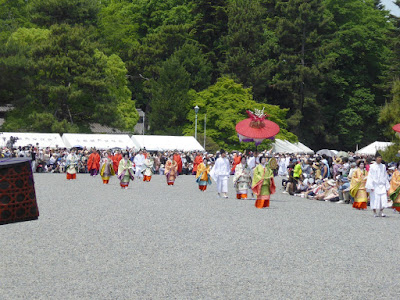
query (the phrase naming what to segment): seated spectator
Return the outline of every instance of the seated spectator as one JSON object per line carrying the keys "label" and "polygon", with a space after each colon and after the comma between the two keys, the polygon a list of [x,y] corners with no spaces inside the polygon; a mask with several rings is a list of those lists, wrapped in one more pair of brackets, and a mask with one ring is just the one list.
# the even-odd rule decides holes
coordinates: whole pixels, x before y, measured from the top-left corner
{"label": "seated spectator", "polygon": [[339,196],[339,200],[337,203],[341,204],[345,204],[350,202],[350,183],[347,177],[341,177],[339,180],[338,192]]}

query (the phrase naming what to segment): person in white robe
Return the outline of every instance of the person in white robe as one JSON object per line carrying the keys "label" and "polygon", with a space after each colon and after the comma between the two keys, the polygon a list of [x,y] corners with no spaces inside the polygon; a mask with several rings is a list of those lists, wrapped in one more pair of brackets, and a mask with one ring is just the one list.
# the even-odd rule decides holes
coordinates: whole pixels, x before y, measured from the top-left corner
{"label": "person in white robe", "polygon": [[[376,157],[376,161],[372,166],[371,164],[366,184],[366,188],[370,195],[370,207],[373,211],[375,217],[383,217],[387,216],[383,213],[384,208],[388,207],[388,202],[387,193],[390,187],[386,166],[382,162],[382,157],[377,153]],[[379,211],[377,214],[377,210]]]}
{"label": "person in white robe", "polygon": [[214,181],[216,181],[217,186],[218,194],[221,197],[228,198],[228,181],[230,174],[230,164],[228,159],[224,150],[221,150],[220,153],[221,156],[216,160],[215,164],[210,173],[210,174]]}
{"label": "person in white robe", "polygon": [[287,176],[288,172],[287,174],[287,170],[286,159],[284,155],[281,157],[280,158],[278,164],[279,167],[278,172],[278,176]]}
{"label": "person in white robe", "polygon": [[142,172],[144,165],[145,157],[142,150],[140,150],[138,154],[134,156],[134,161],[133,161],[135,165],[135,173],[136,177],[140,179],[143,178],[143,174]]}

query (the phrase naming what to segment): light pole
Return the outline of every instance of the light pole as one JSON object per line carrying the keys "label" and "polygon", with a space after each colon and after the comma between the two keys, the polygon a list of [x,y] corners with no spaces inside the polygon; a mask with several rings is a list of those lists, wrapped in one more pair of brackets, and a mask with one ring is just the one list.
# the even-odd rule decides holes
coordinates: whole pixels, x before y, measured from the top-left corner
{"label": "light pole", "polygon": [[143,110],[143,136],[145,133],[145,113]]}
{"label": "light pole", "polygon": [[194,108],[195,114],[195,138],[197,141],[197,116],[199,109],[200,108],[196,105]]}

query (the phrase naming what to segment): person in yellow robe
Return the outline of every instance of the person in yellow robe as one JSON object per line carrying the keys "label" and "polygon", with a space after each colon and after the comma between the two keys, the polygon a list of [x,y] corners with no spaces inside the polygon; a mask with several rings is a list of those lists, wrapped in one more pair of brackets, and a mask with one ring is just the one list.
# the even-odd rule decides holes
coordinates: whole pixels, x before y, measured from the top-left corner
{"label": "person in yellow robe", "polygon": [[267,163],[267,160],[265,156],[260,157],[260,164],[257,165],[254,170],[252,184],[252,190],[255,195],[257,195],[257,199],[255,203],[256,208],[260,209],[265,207],[269,207],[270,197],[271,194],[274,194],[276,189],[273,176],[273,172]]}
{"label": "person in yellow robe", "polygon": [[210,165],[208,165],[208,161],[205,157],[203,161],[197,166],[196,177],[196,182],[198,183],[199,187],[200,190],[204,192],[206,189],[208,184],[212,185],[211,184],[211,181],[209,173],[210,173]]}
{"label": "person in yellow robe", "polygon": [[177,162],[173,159],[173,155],[170,155],[165,165],[165,173],[167,180],[167,184],[170,185],[174,185],[175,180],[178,174],[177,175],[178,170],[178,166]]}
{"label": "person in yellow robe", "polygon": [[132,162],[129,159],[129,155],[128,153],[124,153],[123,159],[120,160],[118,168],[118,179],[120,180],[120,184],[121,188],[126,189],[128,189],[129,183],[129,182],[134,180],[134,171]]}
{"label": "person in yellow robe", "polygon": [[366,189],[366,184],[368,173],[365,167],[365,162],[361,160],[357,162],[357,169],[353,172],[350,185],[350,194],[354,199],[353,208],[359,209],[359,210],[363,209],[367,209],[368,195]]}
{"label": "person in yellow robe", "polygon": [[113,166],[113,161],[110,157],[112,152],[108,151],[103,154],[103,157],[100,163],[100,175],[103,181],[103,184],[108,184],[109,182],[110,177],[115,175],[114,169]]}
{"label": "person in yellow robe", "polygon": [[389,196],[392,201],[393,201],[393,207],[396,211],[400,212],[400,173],[399,166],[400,168],[400,163],[397,163],[397,167],[392,176],[390,183]]}

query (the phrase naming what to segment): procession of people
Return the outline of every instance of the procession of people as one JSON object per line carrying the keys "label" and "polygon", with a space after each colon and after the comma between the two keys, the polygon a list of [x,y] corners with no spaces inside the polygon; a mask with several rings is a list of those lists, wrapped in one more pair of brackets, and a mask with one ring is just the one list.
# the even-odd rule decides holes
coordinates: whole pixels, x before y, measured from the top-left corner
{"label": "procession of people", "polygon": [[282,182],[282,192],[288,194],[305,198],[342,204],[351,204],[354,209],[367,210],[369,205],[375,217],[386,217],[384,209],[390,207],[396,212],[400,212],[400,163],[384,163],[379,152],[373,157],[359,157],[351,152],[345,157],[329,157],[325,155],[312,155],[283,153],[277,154],[267,150],[260,153],[235,151],[227,152],[222,149],[214,153],[198,151],[189,152],[179,151],[154,151],[127,149],[113,149],[103,150],[82,148],[62,149],[42,149],[29,146],[11,150],[3,149],[1,155],[5,157],[34,157],[32,166],[36,172],[65,173],[68,181],[77,179],[81,174],[87,173],[94,178],[100,175],[103,184],[109,184],[114,176],[123,189],[128,189],[130,182],[136,180],[150,182],[154,175],[165,175],[166,185],[173,186],[180,175],[194,175],[194,183],[202,193],[214,182],[218,198],[228,198],[229,179],[231,176],[237,199],[253,199],[257,208],[269,208],[271,197],[277,190],[275,183],[277,176]]}

